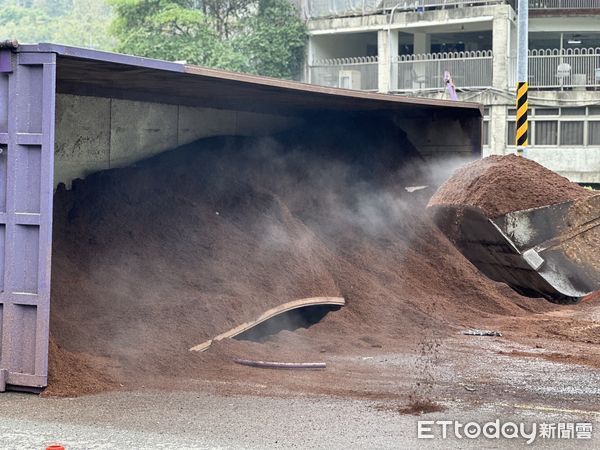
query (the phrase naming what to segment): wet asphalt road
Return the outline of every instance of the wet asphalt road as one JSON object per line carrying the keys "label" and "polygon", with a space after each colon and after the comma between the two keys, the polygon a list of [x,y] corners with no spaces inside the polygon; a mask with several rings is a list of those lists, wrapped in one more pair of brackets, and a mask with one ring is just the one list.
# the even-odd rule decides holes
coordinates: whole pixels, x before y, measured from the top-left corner
{"label": "wet asphalt road", "polygon": [[[68,449],[201,448],[423,448],[600,448],[600,412],[586,412],[542,405],[481,404],[476,406],[459,403],[445,404],[448,410],[419,417],[403,415],[393,411],[378,410],[374,402],[317,397],[274,398],[246,396],[223,396],[202,392],[141,392],[117,392],[70,399],[49,399],[27,394],[9,393],[0,394],[0,447],[8,449],[42,449],[53,443],[60,443]],[[436,429],[434,439],[417,439],[417,424],[418,420],[458,420],[464,423],[475,420],[481,424],[498,419],[502,421],[549,423],[588,422],[593,426],[592,439],[538,439],[528,446],[523,438],[504,439],[464,438],[441,439],[441,429]]]}

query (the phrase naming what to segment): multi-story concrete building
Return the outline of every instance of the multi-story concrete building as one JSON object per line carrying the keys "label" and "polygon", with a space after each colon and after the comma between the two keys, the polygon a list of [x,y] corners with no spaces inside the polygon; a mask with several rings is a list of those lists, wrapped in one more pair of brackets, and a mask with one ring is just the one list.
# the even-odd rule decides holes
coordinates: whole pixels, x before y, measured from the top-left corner
{"label": "multi-story concrete building", "polygon": [[[316,84],[407,95],[446,98],[444,72],[449,71],[457,88],[459,99],[480,102],[485,105],[484,134],[484,155],[515,153],[516,24],[517,14],[515,0],[303,0],[302,9],[308,21],[310,36],[305,81]],[[529,0],[529,75],[530,135],[527,156],[579,183],[600,183],[600,0]]]}

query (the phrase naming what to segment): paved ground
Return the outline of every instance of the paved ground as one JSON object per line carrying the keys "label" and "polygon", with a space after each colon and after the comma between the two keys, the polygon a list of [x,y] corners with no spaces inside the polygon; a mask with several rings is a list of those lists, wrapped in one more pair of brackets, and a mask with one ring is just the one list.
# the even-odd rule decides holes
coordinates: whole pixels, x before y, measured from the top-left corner
{"label": "paved ground", "polygon": [[[368,356],[332,358],[329,371],[303,374],[291,373],[274,378],[259,370],[249,369],[243,380],[190,380],[185,386],[194,391],[159,392],[148,390],[133,392],[116,392],[70,399],[43,398],[28,394],[0,393],[0,449],[41,449],[52,443],[61,443],[68,449],[117,448],[121,449],[176,448],[378,448],[516,448],[527,447],[567,449],[572,448],[600,448],[600,370],[588,361],[598,344],[568,340],[560,334],[555,341],[537,340],[521,343],[505,338],[467,337],[459,334],[445,340],[435,351],[422,354],[376,352]],[[523,423],[528,435],[536,425],[533,444],[528,445],[520,432],[513,438],[466,438],[464,429],[459,431],[461,438],[456,437],[451,423],[447,440],[441,437],[441,424],[431,424],[434,439],[418,439],[418,420],[476,422],[481,426],[492,421],[492,426]],[[400,414],[396,409],[416,387],[445,407],[443,412],[415,416]],[[293,380],[299,387],[348,383],[346,398],[301,394],[311,390],[291,389],[296,384],[280,380]],[[556,351],[567,352],[571,357],[552,361],[543,355],[562,355]],[[591,439],[577,439],[577,423],[580,438],[591,424]],[[542,438],[544,428],[555,435],[553,439]],[[598,308],[586,311],[586,319],[598,312]],[[578,363],[580,357],[587,357],[588,364]],[[505,428],[505,434],[514,435],[512,428]],[[366,392],[378,395],[352,397]],[[495,428],[486,428],[489,435]]]}
{"label": "paved ground", "polygon": [[473,447],[498,448],[518,448],[527,446],[524,438],[504,439],[441,439],[441,428],[437,427],[436,438],[427,441],[417,439],[417,420],[458,420],[464,423],[477,420],[480,424],[498,419],[503,423],[525,421],[529,433],[532,422],[541,423],[589,422],[596,429],[591,440],[574,439],[536,439],[532,447],[575,448],[600,448],[600,412],[556,409],[548,405],[516,405],[497,403],[475,405],[447,402],[447,411],[417,417],[402,415],[394,411],[378,410],[373,402],[329,398],[297,397],[291,399],[245,396],[225,397],[207,393],[179,392],[120,392],[70,399],[48,399],[26,394],[8,393],[0,395],[0,447],[10,449],[40,449],[49,444],[59,442],[69,449],[122,448],[429,448],[469,448]]}

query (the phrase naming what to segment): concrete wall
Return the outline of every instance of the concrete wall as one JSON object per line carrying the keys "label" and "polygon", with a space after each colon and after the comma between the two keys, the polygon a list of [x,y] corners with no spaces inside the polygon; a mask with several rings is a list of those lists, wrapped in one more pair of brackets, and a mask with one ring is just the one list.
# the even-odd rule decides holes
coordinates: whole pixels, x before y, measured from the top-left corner
{"label": "concrete wall", "polygon": [[301,123],[298,119],[287,117],[237,111],[202,108],[96,97],[89,97],[59,94],[56,101],[55,176],[55,186],[62,181],[69,187],[73,179],[82,178],[93,172],[118,167],[122,167],[169,149],[192,142],[201,138],[224,135],[263,136],[288,129]]}
{"label": "concrete wall", "polygon": [[537,162],[571,180],[580,183],[600,184],[600,148],[580,148],[574,149],[551,147],[546,148],[542,147],[531,147],[525,151],[525,156]]}

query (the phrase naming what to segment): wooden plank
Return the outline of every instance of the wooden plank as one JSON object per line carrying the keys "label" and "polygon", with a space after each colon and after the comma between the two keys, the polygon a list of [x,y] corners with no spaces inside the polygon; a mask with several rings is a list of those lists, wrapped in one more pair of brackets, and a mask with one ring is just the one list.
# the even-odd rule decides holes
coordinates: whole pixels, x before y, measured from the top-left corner
{"label": "wooden plank", "polygon": [[191,351],[197,351],[202,352],[208,349],[213,342],[228,338],[232,338],[280,314],[299,308],[311,306],[345,306],[345,299],[341,297],[312,297],[291,301],[270,309],[265,312],[254,321],[246,322],[228,331],[218,335],[211,339],[195,346],[189,349]]}

